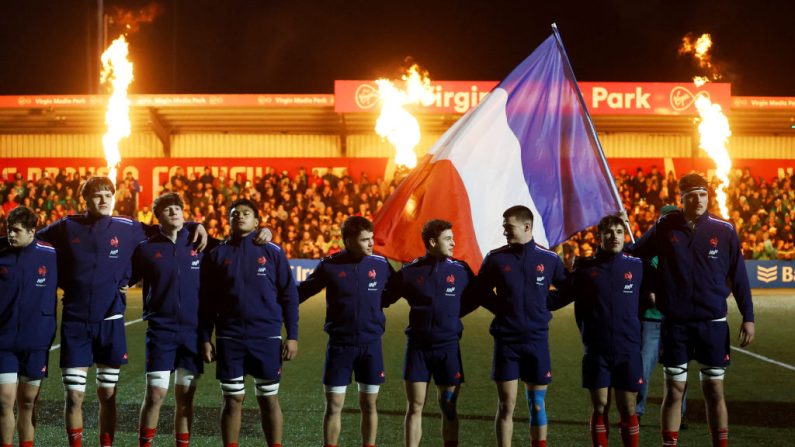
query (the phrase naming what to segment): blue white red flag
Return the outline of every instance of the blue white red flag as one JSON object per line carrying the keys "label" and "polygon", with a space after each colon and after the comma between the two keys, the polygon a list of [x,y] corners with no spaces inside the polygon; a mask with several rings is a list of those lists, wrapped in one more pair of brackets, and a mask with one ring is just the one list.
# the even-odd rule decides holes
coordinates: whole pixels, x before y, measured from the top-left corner
{"label": "blue white red flag", "polygon": [[456,242],[455,257],[468,261],[476,271],[488,251],[505,244],[502,226],[502,212],[513,205],[526,205],[535,215],[533,233],[536,243],[550,247],[559,244],[575,233],[597,223],[604,215],[621,211],[621,206],[613,191],[612,179],[603,162],[573,75],[563,50],[553,34],[547,39],[474,108],[457,121],[436,143],[385,204],[375,220],[376,250],[391,258],[406,261],[422,255],[425,251],[419,231],[426,220],[437,218],[452,221]]}

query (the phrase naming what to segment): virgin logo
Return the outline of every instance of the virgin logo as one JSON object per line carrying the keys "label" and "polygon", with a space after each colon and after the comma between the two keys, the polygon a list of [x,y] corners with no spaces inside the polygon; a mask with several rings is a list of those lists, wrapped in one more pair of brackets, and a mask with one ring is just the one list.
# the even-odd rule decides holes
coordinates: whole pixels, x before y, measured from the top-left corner
{"label": "virgin logo", "polygon": [[710,93],[706,91],[697,91],[695,94],[686,88],[681,86],[676,86],[671,91],[669,96],[671,108],[677,111],[683,111],[691,107],[699,97],[704,97],[708,99],[710,98]]}
{"label": "virgin logo", "polygon": [[379,95],[377,88],[370,84],[365,83],[358,86],[354,94],[354,98],[357,106],[362,109],[369,109],[373,107],[378,103]]}

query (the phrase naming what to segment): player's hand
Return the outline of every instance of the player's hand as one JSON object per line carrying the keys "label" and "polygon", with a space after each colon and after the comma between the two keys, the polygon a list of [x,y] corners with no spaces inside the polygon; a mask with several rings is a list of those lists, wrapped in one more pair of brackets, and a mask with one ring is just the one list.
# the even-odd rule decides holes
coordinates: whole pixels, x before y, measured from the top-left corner
{"label": "player's hand", "polygon": [[288,339],[283,342],[282,351],[282,357],[284,361],[289,361],[296,357],[298,350],[298,344],[297,340],[292,340]]}
{"label": "player's hand", "polygon": [[270,229],[265,226],[258,231],[254,241],[256,245],[264,245],[272,241],[273,235]]}
{"label": "player's hand", "polygon": [[208,235],[207,231],[203,225],[199,224],[193,232],[193,236],[192,243],[196,245],[197,250],[200,252],[206,248],[208,240]]}
{"label": "player's hand", "polygon": [[203,343],[203,358],[205,363],[211,363],[215,361],[215,349],[212,343],[208,341]]}
{"label": "player's hand", "polygon": [[755,334],[755,324],[752,322],[743,322],[740,329],[739,334],[739,338],[740,346],[744,347],[748,345],[753,341]]}
{"label": "player's hand", "polygon": [[121,287],[118,289],[121,294],[126,295],[129,289],[129,287],[130,286],[126,285],[122,287]]}
{"label": "player's hand", "polygon": [[656,306],[656,295],[654,292],[650,292],[648,295],[649,302]]}

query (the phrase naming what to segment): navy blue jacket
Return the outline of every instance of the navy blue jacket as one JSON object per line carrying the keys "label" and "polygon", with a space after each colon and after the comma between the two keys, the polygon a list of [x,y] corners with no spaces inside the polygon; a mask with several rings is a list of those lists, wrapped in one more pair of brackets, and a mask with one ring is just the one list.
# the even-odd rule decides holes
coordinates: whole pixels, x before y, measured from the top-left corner
{"label": "navy blue jacket", "polygon": [[131,273],[131,261],[133,253],[138,244],[146,239],[146,232],[156,233],[158,226],[145,226],[139,222],[124,217],[108,216],[97,217],[86,214],[65,217],[43,229],[37,234],[41,239],[53,245],[58,253],[59,281],[58,285],[64,290],[63,305],[63,321],[99,322],[108,317],[124,313],[126,305],[125,297],[118,288],[128,285]]}
{"label": "navy blue jacket", "polygon": [[478,275],[479,286],[489,290],[496,289],[496,297],[484,299],[481,304],[495,314],[489,332],[498,340],[511,343],[548,340],[548,323],[552,317],[547,305],[549,290],[551,284],[559,288],[565,281],[567,273],[557,254],[539,246],[532,240],[526,244],[507,245],[492,251],[485,258]]}
{"label": "navy blue jacket", "polygon": [[406,299],[410,305],[409,324],[405,331],[410,346],[425,348],[440,348],[457,345],[463,330],[461,317],[477,308],[479,297],[475,291],[474,274],[468,265],[463,261],[447,258],[440,260],[430,255],[426,255],[407,264],[391,277],[387,285],[387,291],[382,298],[383,306],[387,307],[402,297]]}
{"label": "navy blue jacket", "polygon": [[394,271],[385,258],[376,254],[359,258],[344,250],[344,251],[323,259],[305,281],[298,286],[300,301],[304,301],[326,288],[326,317],[324,329],[329,335],[331,344],[340,345],[355,345],[372,343],[380,340],[385,328],[385,318],[381,304],[381,298],[388,280]]}
{"label": "navy blue jacket", "polygon": [[550,297],[550,308],[554,310],[574,301],[575,305],[575,318],[581,333],[583,343],[587,352],[610,353],[626,353],[641,352],[641,328],[638,312],[644,268],[641,259],[624,254],[612,254],[599,251],[595,257],[579,259],[565,285]]}
{"label": "navy blue jacket", "polygon": [[200,305],[200,336],[202,341],[210,341],[214,326],[218,337],[228,337],[238,339],[262,339],[280,336],[282,324],[286,329],[287,339],[298,340],[298,297],[295,282],[286,256],[280,247],[272,243],[257,245],[253,242],[258,232],[254,232],[242,238],[234,237],[225,241],[205,255],[201,270]]}
{"label": "navy blue jacket", "polygon": [[732,292],[745,322],[754,322],[754,315],[751,291],[737,233],[731,224],[706,212],[696,220],[695,230],[690,229],[683,214],[680,210],[663,216],[635,244],[626,250],[634,255],[646,259],[657,255],[659,260],[653,288],[657,295],[657,306],[665,318],[680,322],[713,320],[727,317],[727,298]]}
{"label": "navy blue jacket", "polygon": [[[138,245],[133,256],[133,272],[131,285],[143,279],[143,319],[148,321],[150,329],[178,332],[183,331],[194,331],[198,330],[199,310],[200,268],[204,253],[196,250],[191,240],[190,231],[183,227],[177,234],[176,242],[172,242],[169,238],[160,232]],[[212,243],[215,239],[208,239],[208,250]]]}
{"label": "navy blue jacket", "polygon": [[54,340],[56,325],[57,289],[57,265],[55,249],[51,245],[35,240],[24,248],[11,248],[4,237],[0,242],[0,296],[0,351],[27,351],[48,349]]}

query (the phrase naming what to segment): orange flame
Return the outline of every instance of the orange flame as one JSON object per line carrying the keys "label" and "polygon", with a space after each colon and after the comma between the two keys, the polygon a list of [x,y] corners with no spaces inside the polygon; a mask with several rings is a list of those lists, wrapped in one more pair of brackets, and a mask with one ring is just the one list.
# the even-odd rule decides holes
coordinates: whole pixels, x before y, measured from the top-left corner
{"label": "orange flame", "polygon": [[117,168],[121,161],[121,155],[118,148],[120,140],[129,136],[131,132],[131,124],[129,116],[130,102],[127,94],[128,88],[133,79],[133,65],[128,58],[129,51],[128,44],[123,35],[114,40],[101,57],[103,69],[101,73],[101,82],[108,88],[110,95],[105,116],[105,121],[107,129],[102,141],[109,173],[109,178],[115,183],[117,176]]}
{"label": "orange flame", "polygon": [[382,105],[380,114],[376,122],[376,133],[385,138],[396,147],[395,164],[412,168],[416,166],[417,160],[414,148],[420,141],[421,133],[418,121],[405,107],[412,105],[429,106],[435,101],[433,90],[427,72],[421,72],[419,66],[414,63],[402,78],[405,85],[404,89],[400,89],[391,81],[383,78],[376,80]]}
{"label": "orange flame", "polygon": [[[707,95],[699,95],[695,101],[695,105],[700,117],[698,128],[700,136],[699,146],[712,158],[716,165],[715,175],[720,183],[716,190],[716,199],[719,206],[721,215],[725,218],[729,218],[727,190],[729,183],[729,174],[733,165],[728,152],[727,147],[731,133],[729,122],[720,105],[712,103]],[[711,35],[705,33],[692,43],[690,36],[684,36],[682,46],[679,50],[680,55],[692,53],[698,60],[701,67],[711,69],[713,68],[709,51],[712,45]],[[705,76],[695,76],[693,80],[696,87],[700,87],[711,81]],[[715,72],[712,79],[719,79],[720,75]]]}
{"label": "orange flame", "polygon": [[163,12],[163,8],[156,3],[152,2],[146,6],[136,11],[128,10],[118,7],[114,7],[112,11],[111,18],[113,24],[120,26],[127,32],[137,32],[142,24],[150,24]]}

